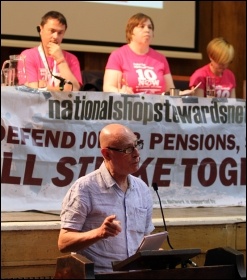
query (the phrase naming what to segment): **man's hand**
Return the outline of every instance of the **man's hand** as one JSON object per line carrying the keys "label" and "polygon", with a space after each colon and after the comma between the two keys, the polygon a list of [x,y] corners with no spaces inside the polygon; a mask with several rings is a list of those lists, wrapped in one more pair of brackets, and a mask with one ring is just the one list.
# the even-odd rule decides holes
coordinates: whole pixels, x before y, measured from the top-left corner
{"label": "man's hand", "polygon": [[48,54],[53,57],[54,60],[58,61],[64,58],[63,55],[62,50],[60,46],[61,45],[59,45],[55,43],[49,42],[47,46],[48,50]]}
{"label": "man's hand", "polygon": [[99,234],[101,238],[107,238],[110,236],[114,237],[114,236],[118,235],[121,231],[121,229],[120,222],[116,220],[115,221],[116,215],[112,215],[107,217],[99,228]]}

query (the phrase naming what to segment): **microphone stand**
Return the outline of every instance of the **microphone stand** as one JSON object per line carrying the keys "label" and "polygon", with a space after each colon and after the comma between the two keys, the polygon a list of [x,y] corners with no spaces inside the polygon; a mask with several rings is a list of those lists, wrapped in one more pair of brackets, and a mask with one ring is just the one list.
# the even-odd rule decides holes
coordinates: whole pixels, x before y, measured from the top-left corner
{"label": "microphone stand", "polygon": [[[157,183],[153,183],[152,186],[156,193],[158,197],[161,211],[163,222],[165,230],[168,231],[167,228],[165,220],[162,206],[160,197],[158,193],[158,188]],[[168,244],[171,249],[174,249],[171,244],[170,242],[169,235],[167,237]]]}
{"label": "microphone stand", "polygon": [[51,75],[52,76],[60,81],[59,86],[60,91],[63,91],[64,90],[64,86],[66,83],[71,85],[72,87],[71,91],[72,89],[73,91],[73,86],[72,82],[68,81],[65,81],[67,80],[63,78],[55,75],[53,74],[49,66],[45,52],[44,47],[40,33],[41,29],[40,30],[40,26],[37,26],[37,31],[39,34],[40,39],[42,48],[45,58],[48,68],[49,71]]}
{"label": "microphone stand", "polygon": [[[153,183],[152,186],[157,195],[159,202],[162,216],[163,220],[164,227],[166,231],[168,231],[167,228],[165,220],[162,206],[160,197],[158,193],[158,187],[157,183]],[[193,267],[197,267],[197,264],[190,259],[186,260],[182,262],[181,261],[181,266],[182,268],[186,268],[187,266],[187,264],[189,264]],[[170,248],[173,249],[174,249],[171,244],[170,242],[169,235],[167,237],[167,241]]]}

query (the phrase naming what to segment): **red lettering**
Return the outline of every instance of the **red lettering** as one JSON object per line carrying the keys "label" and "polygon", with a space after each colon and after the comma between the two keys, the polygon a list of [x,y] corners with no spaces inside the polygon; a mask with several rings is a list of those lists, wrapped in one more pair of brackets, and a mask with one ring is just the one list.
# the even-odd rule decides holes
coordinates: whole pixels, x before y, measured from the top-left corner
{"label": "red lettering", "polygon": [[175,158],[158,158],[156,162],[155,167],[153,178],[153,182],[157,183],[158,186],[169,187],[170,185],[170,179],[168,180],[161,180],[161,176],[166,175],[170,175],[172,167],[173,166],[171,166],[168,168],[163,168],[163,165],[169,165],[173,165],[175,161]]}
{"label": "red lettering", "polygon": [[3,158],[2,169],[1,183],[14,184],[15,184],[19,185],[21,181],[21,178],[16,176],[10,176],[11,172],[12,158],[13,154],[8,152],[4,152],[3,154]]}
{"label": "red lettering", "polygon": [[32,177],[32,176],[34,169],[36,159],[36,155],[34,155],[28,154],[27,157],[26,165],[25,169],[24,176],[23,184],[26,185],[36,185],[41,186],[42,184],[42,179],[40,178],[36,178]]}

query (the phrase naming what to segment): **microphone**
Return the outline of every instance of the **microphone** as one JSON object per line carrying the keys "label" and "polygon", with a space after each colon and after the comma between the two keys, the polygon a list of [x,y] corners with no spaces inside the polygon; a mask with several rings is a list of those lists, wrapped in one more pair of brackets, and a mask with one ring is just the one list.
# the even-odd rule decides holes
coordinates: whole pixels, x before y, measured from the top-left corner
{"label": "microphone", "polygon": [[[153,183],[152,186],[157,195],[159,200],[160,208],[163,220],[165,230],[168,231],[167,228],[165,220],[162,206],[160,197],[158,193],[158,187],[157,183]],[[197,264],[190,259],[189,259],[187,260],[186,260],[181,263],[182,267],[186,267],[186,265],[187,263],[194,267],[197,267]],[[171,249],[174,249],[171,244],[170,242],[169,235],[167,237],[168,244]]]}
{"label": "microphone", "polygon": [[41,44],[43,51],[45,57],[49,72],[50,72],[51,76],[52,76],[60,81],[59,85],[59,89],[62,91],[64,90],[64,86],[65,84],[69,84],[72,85],[72,89],[73,89],[73,85],[72,82],[69,81],[59,76],[54,75],[50,69],[47,59],[44,48],[41,36],[40,37],[40,33],[41,29],[40,26],[37,26],[36,28],[40,38]]}
{"label": "microphone", "polygon": [[[168,231],[167,228],[165,220],[162,206],[160,197],[158,193],[158,187],[157,183],[153,183],[152,186],[157,195],[159,200],[160,208],[163,220],[164,227],[166,231]],[[171,244],[169,238],[169,234],[167,237],[168,244],[171,249],[174,249]]]}

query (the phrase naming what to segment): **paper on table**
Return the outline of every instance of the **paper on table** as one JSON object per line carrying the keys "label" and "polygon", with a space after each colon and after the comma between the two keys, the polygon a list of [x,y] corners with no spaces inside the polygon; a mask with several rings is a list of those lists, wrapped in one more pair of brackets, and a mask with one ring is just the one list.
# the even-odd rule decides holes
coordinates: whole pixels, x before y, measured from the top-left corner
{"label": "paper on table", "polygon": [[179,92],[179,95],[188,95],[193,93],[201,84],[201,82],[199,82],[196,86],[195,88],[191,89],[184,90]]}

